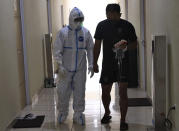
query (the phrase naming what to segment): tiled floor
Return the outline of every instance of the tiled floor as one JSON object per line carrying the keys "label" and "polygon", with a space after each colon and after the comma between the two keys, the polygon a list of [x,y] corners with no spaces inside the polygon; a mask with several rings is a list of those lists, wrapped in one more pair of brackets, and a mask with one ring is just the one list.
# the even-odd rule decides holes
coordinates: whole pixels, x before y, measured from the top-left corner
{"label": "tiled floor", "polygon": [[[93,80],[88,78],[87,84],[86,95],[86,108],[84,114],[85,112],[86,120],[86,124],[85,126],[81,126],[76,124],[73,124],[72,117],[73,115],[72,104],[70,104],[70,108],[69,115],[65,123],[59,125],[57,122],[57,99],[56,88],[47,89],[43,89],[40,94],[39,97],[38,101],[32,106],[28,106],[21,112],[21,116],[23,116],[29,113],[32,113],[36,115],[45,115],[45,119],[43,124],[41,128],[17,129],[8,129],[8,131],[119,131],[120,129],[119,125],[120,121],[120,115],[119,110],[113,108],[115,104],[115,92],[114,87],[111,93],[112,97],[111,106],[112,122],[109,124],[105,125],[101,125],[100,120],[103,115],[104,111],[104,109],[101,102],[101,91],[100,86],[98,83],[98,76],[94,76]],[[128,109],[127,120],[128,124],[129,122],[129,131],[147,131],[147,127],[151,126],[152,124],[152,107],[131,107]],[[145,96],[145,92],[140,89],[128,89],[129,97],[141,97]],[[71,100],[70,103],[72,103]]]}

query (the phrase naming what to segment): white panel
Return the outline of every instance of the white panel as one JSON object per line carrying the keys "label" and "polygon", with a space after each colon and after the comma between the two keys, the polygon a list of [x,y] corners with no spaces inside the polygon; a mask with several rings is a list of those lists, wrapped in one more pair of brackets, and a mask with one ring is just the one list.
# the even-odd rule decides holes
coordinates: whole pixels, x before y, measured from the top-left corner
{"label": "white panel", "polygon": [[44,55],[45,60],[46,76],[48,78],[53,78],[53,74],[52,61],[52,54],[51,50],[52,52],[51,42],[51,38],[50,34],[45,34],[44,37],[44,46],[45,50],[44,51],[45,55],[44,53],[45,57]]}
{"label": "white panel", "polygon": [[[153,73],[152,79],[153,87],[153,117],[154,123],[153,123],[155,128],[158,129],[159,129],[163,128],[163,122],[165,118],[166,110],[166,82],[167,78],[166,73],[166,58],[167,60],[166,52],[167,47],[166,40],[166,36],[160,35],[162,36],[154,36],[153,39],[152,43],[153,61],[153,70],[152,75]],[[162,129],[164,130],[166,129]]]}

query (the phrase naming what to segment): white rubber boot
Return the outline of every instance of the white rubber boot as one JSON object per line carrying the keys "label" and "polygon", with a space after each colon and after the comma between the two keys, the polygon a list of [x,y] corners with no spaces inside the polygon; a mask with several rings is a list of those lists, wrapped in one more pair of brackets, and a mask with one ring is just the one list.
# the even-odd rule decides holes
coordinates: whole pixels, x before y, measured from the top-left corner
{"label": "white rubber boot", "polygon": [[83,125],[85,125],[85,115],[82,113],[74,113],[73,117],[73,121],[78,124]]}
{"label": "white rubber boot", "polygon": [[60,113],[58,117],[58,123],[60,124],[64,123],[65,119],[66,121],[67,115],[68,114]]}

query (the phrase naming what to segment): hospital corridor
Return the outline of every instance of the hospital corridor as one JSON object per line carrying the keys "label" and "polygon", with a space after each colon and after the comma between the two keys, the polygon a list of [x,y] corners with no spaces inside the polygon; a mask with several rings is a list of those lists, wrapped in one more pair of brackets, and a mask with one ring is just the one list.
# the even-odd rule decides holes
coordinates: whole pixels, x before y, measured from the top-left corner
{"label": "hospital corridor", "polygon": [[1,0],[0,3],[0,113],[0,131],[124,131],[179,131],[179,78],[179,27],[179,0],[168,0]]}
{"label": "hospital corridor", "polygon": [[[28,106],[27,105],[20,114],[21,115],[18,116],[23,117],[28,114],[31,113],[35,115],[45,115],[45,119],[41,127],[42,128],[14,128],[7,130],[10,131],[113,131],[120,130],[120,116],[119,109],[115,108],[115,99],[113,96],[112,101],[110,107],[111,108],[112,122],[109,124],[101,124],[101,119],[104,113],[104,110],[101,101],[100,87],[98,86],[93,85],[93,88],[87,87],[85,112],[84,113],[86,118],[86,122],[85,126],[82,126],[78,124],[73,123],[73,117],[72,100],[70,101],[70,105],[69,114],[65,123],[61,124],[58,123],[57,118],[57,98],[56,89],[44,89],[40,92],[38,101],[32,105]],[[129,126],[129,131],[147,131],[147,128],[151,129],[152,125],[152,108],[150,107],[131,107],[128,111],[127,121],[130,123]],[[140,95],[145,95],[143,91],[136,92],[131,89],[129,92],[130,96],[132,97]],[[111,91],[112,95],[114,96],[114,91]]]}

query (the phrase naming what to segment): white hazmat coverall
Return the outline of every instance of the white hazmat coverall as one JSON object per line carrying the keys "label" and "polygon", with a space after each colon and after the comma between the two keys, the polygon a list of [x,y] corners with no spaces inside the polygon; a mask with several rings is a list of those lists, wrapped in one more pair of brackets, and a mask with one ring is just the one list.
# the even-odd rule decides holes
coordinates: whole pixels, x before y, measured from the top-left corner
{"label": "white hazmat coverall", "polygon": [[78,123],[83,125],[84,123],[85,125],[85,118],[83,113],[85,108],[85,90],[86,78],[87,62],[86,57],[88,60],[88,70],[91,74],[92,77],[94,73],[93,70],[93,47],[94,45],[92,37],[90,33],[87,29],[83,27],[81,22],[75,22],[74,20],[77,18],[84,18],[83,14],[79,9],[75,7],[70,13],[69,20],[69,26],[67,26],[63,28],[57,33],[56,40],[54,44],[54,48],[53,55],[54,53],[54,58],[57,62],[59,66],[59,82],[57,83],[58,97],[58,103],[59,115],[58,119],[59,123],[61,123],[65,121],[68,114],[69,108],[69,101],[72,91],[73,93],[73,107],[74,111],[73,120]]}

